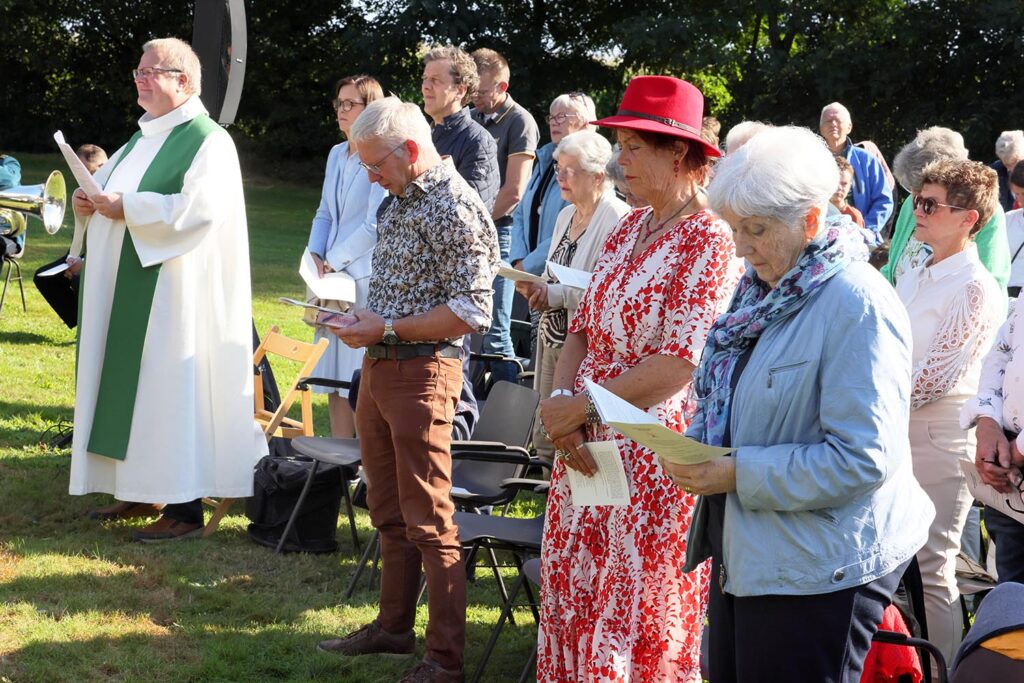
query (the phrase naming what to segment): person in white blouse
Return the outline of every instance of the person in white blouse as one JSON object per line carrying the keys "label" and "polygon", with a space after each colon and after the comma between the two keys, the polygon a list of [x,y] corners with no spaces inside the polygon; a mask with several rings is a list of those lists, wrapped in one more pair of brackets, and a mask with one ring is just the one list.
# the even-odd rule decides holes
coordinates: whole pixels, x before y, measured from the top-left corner
{"label": "person in white blouse", "polygon": [[[1011,297],[1019,297],[1021,289],[1024,284],[1024,208],[1019,208],[1006,213],[1006,221],[1007,239],[1010,250],[1011,261],[1010,265],[1011,269],[1008,281],[1008,290]],[[1009,184],[1010,190],[1018,205],[1024,207],[1024,163],[1018,163],[1011,171],[1009,177]]]}
{"label": "person in white blouse", "polygon": [[[372,253],[377,241],[377,210],[386,193],[378,184],[371,183],[361,167],[358,151],[346,141],[334,146],[329,154],[320,205],[313,220],[308,245],[319,274],[344,271],[354,278],[356,286],[355,308],[365,308],[372,266]],[[336,97],[332,103],[341,132],[347,137],[352,124],[369,103],[383,97],[382,86],[373,78],[364,74],[342,78],[335,86]],[[342,344],[337,336],[317,326],[314,339],[328,338],[329,345],[314,371],[313,376],[348,381],[361,364],[364,349],[354,349]],[[314,387],[314,391],[329,392],[329,410],[332,435],[340,438],[351,437],[354,433],[354,415],[347,399],[349,391]]]}
{"label": "person in white blouse", "polygon": [[[584,130],[563,137],[553,154],[556,178],[563,199],[570,202],[557,216],[547,257],[548,261],[579,270],[592,271],[609,232],[629,210],[629,205],[616,197],[606,169],[613,150],[607,139],[594,131]],[[558,283],[546,266],[547,284],[517,283],[517,289],[528,301],[531,309],[542,313],[538,328],[538,335],[535,389],[546,399],[551,394],[555,366],[564,343],[568,326],[585,291]],[[534,441],[538,456],[551,461],[554,447],[543,431],[539,417],[535,422]]]}
{"label": "person in white blouse", "polygon": [[964,629],[954,572],[964,524],[972,502],[960,464],[971,459],[975,449],[974,431],[959,426],[960,408],[976,394],[982,360],[1006,314],[1006,295],[979,259],[973,237],[997,208],[998,188],[996,173],[982,164],[965,160],[946,160],[930,164],[923,170],[923,185],[913,199],[916,238],[931,248],[931,256],[922,264],[907,271],[897,283],[897,293],[909,312],[913,337],[913,383],[909,431],[915,475],[937,509],[927,542],[917,555],[923,579],[928,635],[950,662]]}

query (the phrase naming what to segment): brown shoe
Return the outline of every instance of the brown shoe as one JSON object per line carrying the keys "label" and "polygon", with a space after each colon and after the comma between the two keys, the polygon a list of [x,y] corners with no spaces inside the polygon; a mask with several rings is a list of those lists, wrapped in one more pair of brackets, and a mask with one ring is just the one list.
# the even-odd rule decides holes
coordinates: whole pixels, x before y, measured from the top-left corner
{"label": "brown shoe", "polygon": [[154,543],[184,539],[200,535],[204,525],[196,523],[187,523],[161,516],[157,521],[139,530],[132,532],[131,540],[144,543]]}
{"label": "brown shoe", "polygon": [[444,668],[432,660],[424,659],[406,674],[398,683],[464,683],[465,677],[462,669],[453,670]]}
{"label": "brown shoe", "polygon": [[88,513],[88,518],[97,520],[105,521],[143,517],[155,517],[160,515],[160,511],[157,506],[149,503],[120,502],[111,505],[95,509]]}
{"label": "brown shoe", "polygon": [[380,626],[376,620],[343,637],[324,641],[317,645],[319,651],[347,656],[354,656],[368,654],[375,654],[406,657],[412,655],[415,649],[415,635],[413,631],[400,634],[392,634],[384,631]]}

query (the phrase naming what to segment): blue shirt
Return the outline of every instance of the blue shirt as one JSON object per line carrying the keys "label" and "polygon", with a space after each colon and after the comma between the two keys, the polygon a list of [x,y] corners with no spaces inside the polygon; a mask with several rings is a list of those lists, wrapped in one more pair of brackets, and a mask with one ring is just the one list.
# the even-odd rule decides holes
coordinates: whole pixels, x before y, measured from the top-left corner
{"label": "blue shirt", "polygon": [[[542,189],[541,184],[547,171],[553,164],[553,153],[557,145],[552,142],[539,148],[531,177],[513,216],[510,254],[509,259],[512,263],[522,259],[521,268],[536,275],[543,275],[553,233],[558,215],[568,202],[561,198],[561,191],[553,175]],[[542,192],[538,209],[539,213],[539,226],[536,245],[532,247],[529,243],[530,233],[530,215],[538,192]]]}
{"label": "blue shirt", "polygon": [[884,170],[880,162],[869,152],[852,144],[848,139],[844,156],[854,169],[853,188],[853,203],[863,216],[866,228],[876,234],[876,244],[881,244],[881,231],[892,214],[894,209],[892,191],[888,186]]}
{"label": "blue shirt", "polygon": [[[8,189],[21,184],[21,170],[20,163],[13,157],[4,155],[0,160],[0,191]],[[25,239],[25,232],[23,231],[13,238],[20,250],[23,247]],[[0,218],[0,232],[10,229],[4,220]]]}

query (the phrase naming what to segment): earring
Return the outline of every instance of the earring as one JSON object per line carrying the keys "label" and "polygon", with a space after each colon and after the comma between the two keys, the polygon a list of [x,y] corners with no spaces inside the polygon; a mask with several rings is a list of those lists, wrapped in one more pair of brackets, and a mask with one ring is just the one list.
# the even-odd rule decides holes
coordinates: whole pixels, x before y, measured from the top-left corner
{"label": "earring", "polygon": [[678,158],[674,160],[673,168],[675,176],[679,176],[680,170],[681,161]]}

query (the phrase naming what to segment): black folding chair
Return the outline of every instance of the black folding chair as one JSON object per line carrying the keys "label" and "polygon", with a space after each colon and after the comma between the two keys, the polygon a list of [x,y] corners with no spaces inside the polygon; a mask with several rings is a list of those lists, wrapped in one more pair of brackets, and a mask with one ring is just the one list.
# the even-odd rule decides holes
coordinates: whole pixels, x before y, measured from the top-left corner
{"label": "black folding chair", "polygon": [[[541,562],[539,558],[534,558],[524,563],[520,569],[520,575],[509,596],[503,603],[502,611],[496,624],[492,631],[470,683],[477,683],[481,680],[488,661],[496,646],[506,621],[511,621],[513,609],[517,607],[529,606],[537,623],[539,624],[539,604],[536,593],[531,588],[531,584],[539,589],[541,582]],[[519,683],[524,683],[530,679],[530,673],[536,663],[537,653],[537,644],[535,643],[530,656],[526,663],[519,679]],[[521,590],[525,592],[527,601],[524,605],[515,603]]]}

